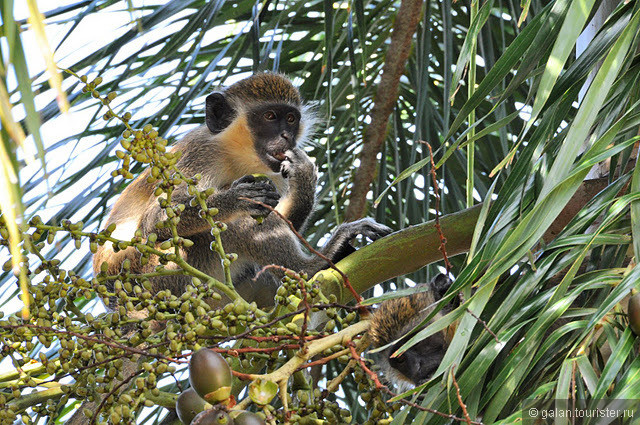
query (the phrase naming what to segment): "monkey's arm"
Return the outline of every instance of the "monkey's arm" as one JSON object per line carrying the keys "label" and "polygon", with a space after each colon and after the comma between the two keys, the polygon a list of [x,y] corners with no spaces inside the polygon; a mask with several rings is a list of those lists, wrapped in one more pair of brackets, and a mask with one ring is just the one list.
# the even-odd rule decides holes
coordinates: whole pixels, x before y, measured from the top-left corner
{"label": "monkey's arm", "polygon": [[[289,182],[289,192],[277,205],[276,210],[290,221],[296,230],[300,230],[304,225],[315,204],[315,193],[317,178],[317,169],[306,153],[297,147],[285,153],[287,158],[282,165],[283,176],[287,177]],[[320,251],[325,256],[335,263],[356,250],[349,242],[356,236],[361,235],[374,240],[391,233],[391,229],[370,218],[366,218],[352,222],[345,223],[338,227],[330,239]],[[298,262],[299,268],[314,274],[318,271],[328,266],[327,261],[313,254],[309,259],[298,249],[289,249],[290,255],[293,259],[292,263]],[[269,225],[273,221],[280,221],[281,219],[275,215],[270,215],[267,220]],[[274,228],[282,223],[273,223]]]}
{"label": "monkey's arm", "polygon": [[[321,249],[322,254],[329,258],[335,263],[339,261],[356,250],[350,243],[353,238],[359,235],[363,236],[374,241],[391,233],[392,229],[382,224],[378,223],[372,218],[364,218],[351,222],[343,223],[338,227],[329,240]],[[322,269],[320,267],[316,272]]]}
{"label": "monkey's arm", "polygon": [[[232,252],[247,251],[252,259],[263,266],[274,264],[298,271],[303,271],[311,275],[329,266],[326,260],[320,256],[304,252],[296,235],[291,232],[287,223],[277,214],[269,214],[261,225],[250,222],[239,223],[234,232],[223,236],[223,242]],[[282,175],[288,179],[289,189],[286,195],[274,209],[291,222],[295,229],[299,230],[303,227],[315,204],[315,192],[317,176],[317,169],[308,156],[299,147],[285,152],[287,158],[282,164]],[[369,218],[343,224],[338,227],[329,240],[318,252],[335,263],[355,251],[350,242],[355,236],[362,235],[372,240],[391,234],[391,229]]]}
{"label": "monkey's arm", "polygon": [[[289,188],[287,193],[280,201],[275,209],[290,221],[296,230],[300,231],[304,226],[315,205],[315,194],[317,178],[317,170],[315,165],[304,151],[298,148],[295,148],[284,153],[287,158],[282,164],[282,173],[284,177],[288,179]],[[269,220],[278,220],[278,218],[270,216]]]}
{"label": "monkey's arm", "polygon": [[[219,211],[213,218],[217,221],[227,222],[232,220],[239,214],[247,214],[253,216],[266,216],[270,210],[260,205],[240,198],[252,199],[273,207],[277,205],[279,196],[274,185],[269,181],[259,181],[254,177],[249,175],[235,181],[227,190],[219,190],[207,199],[206,203],[208,208],[215,208]],[[209,231],[211,226],[202,216],[202,211],[199,205],[193,206],[190,201],[194,198],[188,194],[184,185],[177,188],[172,195],[172,205],[182,204],[186,207],[179,214],[180,219],[176,226],[178,236],[187,237]],[[144,236],[154,233],[158,235],[159,241],[173,237],[168,227],[157,228],[155,224],[168,219],[166,209],[162,208],[155,198],[146,209],[141,219],[140,226]]]}
{"label": "monkey's arm", "polygon": [[[293,234],[281,218],[273,214],[268,217],[270,221],[269,227],[265,227],[267,220],[261,225],[249,225],[230,234],[223,234],[223,244],[233,252],[239,251],[237,247],[242,246],[254,261],[262,266],[274,264],[296,271],[303,271],[311,275],[330,266],[324,258],[313,253],[309,254],[303,251],[301,244],[296,235]],[[356,236],[362,235],[372,240],[377,239],[391,233],[391,229],[369,218],[343,224],[339,226],[326,244],[318,251],[335,263],[356,250],[349,242]]]}

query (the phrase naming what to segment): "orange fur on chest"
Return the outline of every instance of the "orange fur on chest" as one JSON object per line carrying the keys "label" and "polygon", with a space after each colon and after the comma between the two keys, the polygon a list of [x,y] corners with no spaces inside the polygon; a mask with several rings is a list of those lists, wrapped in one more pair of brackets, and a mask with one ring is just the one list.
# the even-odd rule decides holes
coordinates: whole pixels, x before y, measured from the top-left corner
{"label": "orange fur on chest", "polygon": [[223,139],[226,146],[222,151],[225,157],[222,165],[226,168],[229,173],[228,175],[238,178],[248,174],[259,173],[267,173],[271,172],[267,165],[260,159],[255,149],[253,139],[248,127],[248,123],[245,117],[239,117],[219,136],[222,141]]}

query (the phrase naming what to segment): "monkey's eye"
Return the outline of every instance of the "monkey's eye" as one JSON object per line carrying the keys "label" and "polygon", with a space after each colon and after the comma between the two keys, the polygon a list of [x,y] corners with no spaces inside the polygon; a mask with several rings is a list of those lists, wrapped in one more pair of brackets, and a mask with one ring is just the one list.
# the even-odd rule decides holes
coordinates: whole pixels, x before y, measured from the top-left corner
{"label": "monkey's eye", "polygon": [[295,123],[296,119],[295,115],[293,113],[289,113],[286,118],[288,123],[292,124]]}
{"label": "monkey's eye", "polygon": [[277,118],[275,112],[271,111],[266,111],[263,115],[264,119],[268,121],[272,121],[276,119]]}

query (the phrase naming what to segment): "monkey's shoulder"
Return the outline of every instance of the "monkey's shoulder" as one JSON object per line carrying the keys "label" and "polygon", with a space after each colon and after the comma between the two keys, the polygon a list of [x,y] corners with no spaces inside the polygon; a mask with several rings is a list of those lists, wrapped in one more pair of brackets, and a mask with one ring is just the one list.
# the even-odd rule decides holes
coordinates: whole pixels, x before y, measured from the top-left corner
{"label": "monkey's shoulder", "polygon": [[152,197],[155,189],[154,185],[148,181],[150,170],[146,169],[132,182],[126,187],[116,201],[112,210],[107,224],[122,222],[124,218],[131,218],[132,212],[144,210]]}

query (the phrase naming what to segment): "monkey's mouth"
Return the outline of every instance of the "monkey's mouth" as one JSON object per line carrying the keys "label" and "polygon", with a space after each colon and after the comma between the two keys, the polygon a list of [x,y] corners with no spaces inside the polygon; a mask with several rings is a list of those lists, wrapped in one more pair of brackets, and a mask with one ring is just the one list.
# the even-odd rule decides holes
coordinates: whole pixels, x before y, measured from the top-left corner
{"label": "monkey's mouth", "polygon": [[279,152],[267,153],[268,164],[271,169],[275,172],[279,172],[281,167],[282,162],[287,159],[285,153],[281,151]]}
{"label": "monkey's mouth", "polygon": [[286,156],[284,152],[277,152],[271,155],[277,160],[281,162],[285,160],[286,158]]}

